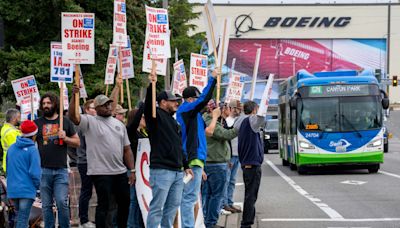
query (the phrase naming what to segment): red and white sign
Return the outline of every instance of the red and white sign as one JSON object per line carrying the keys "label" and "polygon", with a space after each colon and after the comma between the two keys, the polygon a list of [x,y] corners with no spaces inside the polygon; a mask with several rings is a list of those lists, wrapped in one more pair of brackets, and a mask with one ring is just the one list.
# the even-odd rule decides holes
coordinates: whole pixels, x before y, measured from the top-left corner
{"label": "red and white sign", "polygon": [[122,47],[126,47],[128,46],[127,39],[127,31],[126,24],[127,20],[126,13],[126,4],[125,0],[114,0],[114,8],[113,29],[113,45],[119,46]]}
{"label": "red and white sign", "polygon": [[207,84],[208,68],[208,58],[206,55],[202,55],[194,53],[191,53],[190,68],[190,79],[189,84],[190,86],[194,86],[196,87],[201,91],[205,88]]}
{"label": "red and white sign", "polygon": [[114,84],[114,80],[116,67],[118,55],[118,49],[116,46],[110,45],[109,53],[108,55],[106,67],[105,76],[105,84]]}
{"label": "red and white sign", "polygon": [[94,30],[95,15],[92,13],[63,12],[62,15],[61,31],[62,37],[62,46],[63,54],[62,58],[63,62],[67,63],[78,64],[95,64],[95,58],[94,51],[95,53],[94,38],[95,33]]}
{"label": "red and white sign", "polygon": [[53,82],[61,82],[72,83],[73,79],[73,64],[67,63],[63,63],[62,59],[63,53],[62,47],[62,43],[58,42],[51,42],[51,47],[50,76],[50,81]]}
{"label": "red and white sign", "polygon": [[183,90],[187,87],[187,79],[184,64],[183,60],[180,60],[175,63],[174,64],[174,74],[172,88],[172,93],[182,95]]}
{"label": "red and white sign", "polygon": [[273,73],[272,75],[271,73],[268,78],[268,80],[261,99],[260,106],[258,110],[257,115],[262,116],[266,116],[267,114],[267,110],[269,105],[269,101],[271,97],[272,92],[272,88],[274,77]]}
{"label": "red and white sign", "polygon": [[21,117],[24,121],[25,120],[27,115],[31,112],[31,93],[32,95],[34,106],[34,110],[37,110],[39,107],[40,96],[36,82],[35,77],[32,75],[22,78],[11,81],[14,93],[18,104],[20,105],[21,109]]}
{"label": "red and white sign", "polygon": [[244,86],[244,82],[241,82],[241,74],[237,72],[233,72],[230,79],[228,87],[226,93],[225,103],[229,103],[232,100],[236,100],[241,101],[241,99],[243,91]]}
{"label": "red and white sign", "polygon": [[154,8],[146,6],[146,19],[147,23],[146,28],[146,36],[144,49],[145,55],[147,50],[151,49],[149,54],[151,54],[151,59],[163,59],[171,57],[170,42],[170,35],[169,24],[168,13],[167,9],[158,8]]}
{"label": "red and white sign", "polygon": [[[156,65],[156,74],[159,75],[165,76],[166,75],[167,63],[167,59],[155,59]],[[151,73],[152,63],[152,61],[149,54],[146,55],[146,50],[145,53],[143,57],[142,71],[144,72]]]}
{"label": "red and white sign", "polygon": [[[147,217],[149,212],[150,204],[152,197],[152,191],[150,185],[150,147],[150,143],[148,138],[144,138],[138,140],[137,154],[135,166],[136,172],[136,181],[135,185],[136,189],[136,193],[140,209],[141,209],[143,221],[147,221]],[[204,220],[200,194],[197,201],[198,211],[196,217],[195,228],[204,228]],[[178,227],[182,227],[180,223],[181,219],[180,217],[181,213],[178,213]]]}
{"label": "red and white sign", "polygon": [[[122,62],[122,77],[123,79],[127,79],[134,78],[134,71],[133,58],[130,41],[129,36],[127,40],[128,46],[124,48],[121,48]],[[119,68],[119,63],[118,65],[118,70]]]}

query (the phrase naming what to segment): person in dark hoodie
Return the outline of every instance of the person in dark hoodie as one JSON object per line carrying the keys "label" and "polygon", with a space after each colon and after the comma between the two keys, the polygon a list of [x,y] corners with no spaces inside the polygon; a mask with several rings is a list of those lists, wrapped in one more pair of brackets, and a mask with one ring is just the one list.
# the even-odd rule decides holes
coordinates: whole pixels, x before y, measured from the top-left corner
{"label": "person in dark hoodie", "polygon": [[20,128],[22,135],[17,137],[16,143],[11,146],[8,150],[6,161],[8,169],[7,170],[7,197],[13,200],[17,213],[17,219],[16,228],[24,228],[28,227],[30,211],[36,196],[36,192],[39,188],[40,184],[41,172],[40,157],[39,152],[35,145],[34,139],[35,140],[38,128],[34,122],[30,120],[27,120],[22,123]]}
{"label": "person in dark hoodie", "polygon": [[181,127],[182,131],[183,150],[188,163],[194,174],[192,180],[185,184],[182,200],[181,207],[182,214],[181,218],[182,222],[182,227],[186,228],[190,227],[194,227],[195,223],[194,208],[196,202],[200,191],[203,170],[207,157],[207,147],[205,127],[206,128],[203,118],[200,113],[203,108],[206,107],[213,94],[216,83],[216,77],[220,72],[218,68],[216,68],[209,78],[207,86],[204,88],[202,94],[195,86],[190,86],[184,89],[183,94],[184,102],[177,111],[177,120]]}

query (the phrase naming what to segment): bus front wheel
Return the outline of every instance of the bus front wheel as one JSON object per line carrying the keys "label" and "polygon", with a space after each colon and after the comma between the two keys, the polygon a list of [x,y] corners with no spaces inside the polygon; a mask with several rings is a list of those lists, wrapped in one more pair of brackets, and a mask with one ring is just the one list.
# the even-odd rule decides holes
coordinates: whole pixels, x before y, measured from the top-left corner
{"label": "bus front wheel", "polygon": [[296,164],[290,163],[289,164],[290,170],[294,171],[294,170],[298,169],[297,168]]}
{"label": "bus front wheel", "polygon": [[369,166],[368,170],[370,174],[371,173],[377,173],[380,168],[380,165],[378,164],[374,165]]}
{"label": "bus front wheel", "polygon": [[300,175],[304,175],[307,174],[307,170],[305,166],[299,166],[298,165],[297,170]]}

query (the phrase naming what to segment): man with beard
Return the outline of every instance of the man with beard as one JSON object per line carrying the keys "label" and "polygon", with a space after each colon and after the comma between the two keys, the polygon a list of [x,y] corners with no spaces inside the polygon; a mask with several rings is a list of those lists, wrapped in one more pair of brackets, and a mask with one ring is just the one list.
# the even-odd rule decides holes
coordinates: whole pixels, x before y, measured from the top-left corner
{"label": "man with beard", "polygon": [[[97,228],[103,228],[107,227],[106,221],[110,206],[110,197],[114,196],[117,203],[117,207],[118,213],[117,217],[118,227],[126,227],[128,217],[130,198],[129,191],[130,193],[129,184],[133,185],[135,182],[135,175],[134,162],[126,129],[123,123],[112,117],[113,108],[117,104],[104,95],[100,95],[96,96],[93,103],[98,116],[84,115],[75,112],[75,94],[79,92],[79,88],[74,85],[73,93],[69,108],[69,115],[72,122],[79,126],[79,130],[86,136],[87,175],[91,176],[97,194],[98,204],[96,210],[95,222]],[[122,79],[117,79],[117,84],[112,93],[112,94],[119,94],[119,90],[122,85]],[[129,179],[128,181],[127,166],[130,171]],[[118,100],[117,95],[112,98]]]}
{"label": "man with beard", "polygon": [[38,127],[37,141],[40,154],[42,171],[40,191],[41,195],[43,215],[45,227],[55,227],[53,208],[53,198],[55,198],[58,211],[58,218],[60,227],[65,228],[70,227],[70,217],[68,201],[68,192],[69,188],[67,164],[67,147],[71,147],[76,148],[80,146],[80,140],[75,130],[74,126],[69,119],[63,118],[63,129],[58,128],[60,121],[58,112],[59,108],[59,98],[55,95],[51,93],[47,93],[40,99],[40,110],[43,111],[44,116],[36,120],[35,123]]}
{"label": "man with beard", "polygon": [[[183,189],[184,185],[183,180],[183,169],[188,174],[194,175],[188,167],[183,154],[182,143],[179,127],[177,122],[173,117],[178,107],[178,102],[181,98],[177,97],[169,91],[163,91],[157,97],[158,106],[156,110],[156,119],[152,115],[152,86],[150,84],[147,90],[144,112],[151,147],[150,160],[150,185],[152,189],[152,193],[153,197],[150,203],[149,213],[147,217],[147,227],[151,228],[164,227],[172,227],[177,210],[181,203]],[[157,76],[154,72],[149,75],[150,82],[157,83]]]}

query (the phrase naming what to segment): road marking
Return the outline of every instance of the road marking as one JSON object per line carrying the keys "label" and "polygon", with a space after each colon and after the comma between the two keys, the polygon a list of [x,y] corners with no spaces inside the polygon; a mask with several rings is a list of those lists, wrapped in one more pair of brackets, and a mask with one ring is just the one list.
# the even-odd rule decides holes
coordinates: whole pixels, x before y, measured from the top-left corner
{"label": "road marking", "polygon": [[245,184],[243,183],[236,183],[235,186],[243,186]]}
{"label": "road marking", "polygon": [[344,219],[343,216],[333,209],[326,204],[321,202],[321,200],[313,196],[306,191],[301,187],[294,181],[275,166],[270,160],[266,160],[266,163],[277,173],[292,187],[299,193],[303,196],[309,200],[323,211],[332,219]]}
{"label": "road marking", "polygon": [[356,185],[362,185],[368,182],[362,181],[351,180],[347,180],[345,181],[340,182],[343,184]]}
{"label": "road marking", "polygon": [[384,171],[378,171],[379,173],[390,176],[397,178],[399,178],[400,180],[400,175],[395,174]]}
{"label": "road marking", "polygon": [[383,222],[400,221],[400,218],[373,218],[353,219],[349,219],[341,218],[343,219],[335,218],[270,218],[266,219],[261,219],[262,222]]}

